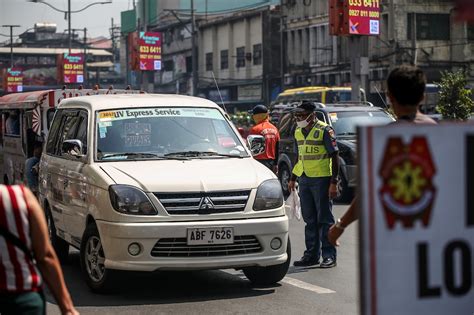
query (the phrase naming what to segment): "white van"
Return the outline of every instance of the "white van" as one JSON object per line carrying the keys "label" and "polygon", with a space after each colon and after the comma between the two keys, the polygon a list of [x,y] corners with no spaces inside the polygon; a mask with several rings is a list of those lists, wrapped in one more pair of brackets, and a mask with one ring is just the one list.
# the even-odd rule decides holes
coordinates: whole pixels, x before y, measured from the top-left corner
{"label": "white van", "polygon": [[230,268],[241,269],[253,284],[274,284],[284,277],[288,269],[291,251],[288,236],[288,220],[285,211],[281,187],[275,175],[250,155],[260,153],[264,144],[263,137],[253,135],[249,140],[249,150],[223,111],[213,102],[200,98],[175,95],[115,95],[79,97],[61,101],[52,123],[40,164],[40,199],[45,210],[53,244],[59,256],[65,259],[70,245],[79,249],[81,262],[87,283],[93,290],[100,291],[110,287],[116,270],[133,270],[137,271],[219,269]]}

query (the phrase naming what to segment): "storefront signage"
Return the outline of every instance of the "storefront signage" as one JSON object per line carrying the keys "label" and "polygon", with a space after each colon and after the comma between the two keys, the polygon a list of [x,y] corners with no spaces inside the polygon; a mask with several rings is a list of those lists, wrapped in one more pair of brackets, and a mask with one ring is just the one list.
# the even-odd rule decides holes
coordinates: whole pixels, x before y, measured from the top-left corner
{"label": "storefront signage", "polygon": [[255,101],[254,100],[258,101],[261,100],[262,96],[262,92],[261,85],[240,85],[242,86],[238,86],[238,100],[240,101],[251,100]]}

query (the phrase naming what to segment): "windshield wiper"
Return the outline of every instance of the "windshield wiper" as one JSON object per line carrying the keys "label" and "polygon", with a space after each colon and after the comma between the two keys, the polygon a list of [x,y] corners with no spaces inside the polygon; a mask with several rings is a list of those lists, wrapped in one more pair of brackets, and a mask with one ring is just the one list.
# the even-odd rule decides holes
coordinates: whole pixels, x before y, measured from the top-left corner
{"label": "windshield wiper", "polygon": [[179,152],[174,152],[163,155],[166,157],[171,156],[197,157],[210,156],[230,157],[233,158],[242,158],[242,156],[238,155],[228,154],[224,154],[212,151],[183,151]]}
{"label": "windshield wiper", "polygon": [[[173,159],[170,157],[168,157],[160,155],[154,153],[136,152],[121,152],[119,153],[114,153],[106,154],[101,158],[102,160],[110,158],[125,156],[127,159],[130,157],[139,158],[148,158],[169,159]],[[174,158],[177,159],[179,158]]]}
{"label": "windshield wiper", "polygon": [[357,135],[357,133],[355,132],[345,132],[341,133],[337,133],[336,136],[340,136],[351,135]]}

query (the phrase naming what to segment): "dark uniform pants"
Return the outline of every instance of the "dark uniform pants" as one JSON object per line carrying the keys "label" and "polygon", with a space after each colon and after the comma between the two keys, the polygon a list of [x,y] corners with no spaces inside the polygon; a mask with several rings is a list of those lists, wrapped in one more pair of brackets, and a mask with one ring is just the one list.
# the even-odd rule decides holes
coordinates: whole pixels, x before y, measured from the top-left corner
{"label": "dark uniform pants", "polygon": [[299,179],[299,193],[301,205],[302,216],[306,224],[305,229],[305,239],[306,249],[304,256],[314,259],[319,260],[322,254],[323,259],[328,258],[336,259],[336,250],[335,246],[331,245],[328,240],[328,232],[331,225],[335,223],[332,211],[332,202],[329,197],[329,189],[331,177],[318,177],[312,178],[308,177],[303,174]]}

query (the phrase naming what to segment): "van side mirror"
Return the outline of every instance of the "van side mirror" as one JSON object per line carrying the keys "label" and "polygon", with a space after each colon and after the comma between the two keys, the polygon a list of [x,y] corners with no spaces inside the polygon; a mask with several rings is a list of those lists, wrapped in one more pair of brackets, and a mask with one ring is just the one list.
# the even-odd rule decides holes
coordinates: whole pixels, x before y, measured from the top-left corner
{"label": "van side mirror", "polygon": [[259,135],[250,135],[247,137],[247,141],[250,149],[253,156],[259,155],[265,151],[265,139],[263,136]]}
{"label": "van side mirror", "polygon": [[69,140],[65,140],[62,144],[62,148],[61,153],[64,155],[69,155],[77,157],[81,157],[84,156],[83,151],[83,145],[81,141],[77,139],[73,139]]}

